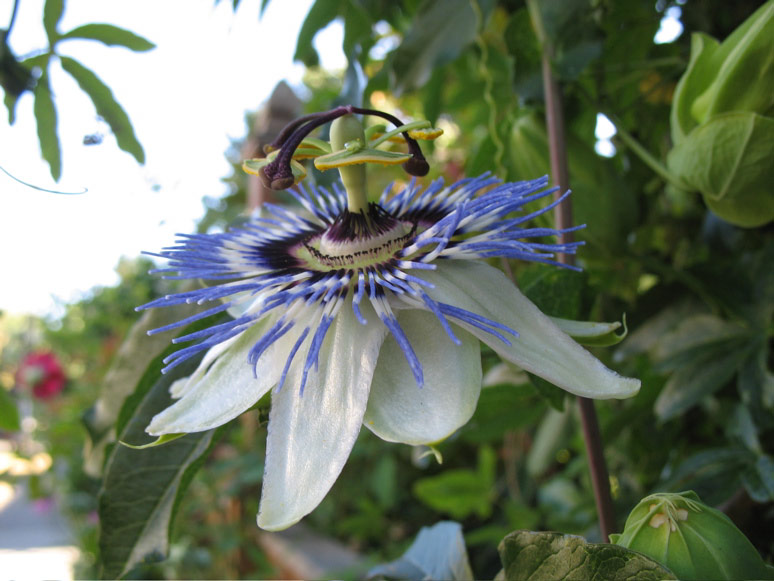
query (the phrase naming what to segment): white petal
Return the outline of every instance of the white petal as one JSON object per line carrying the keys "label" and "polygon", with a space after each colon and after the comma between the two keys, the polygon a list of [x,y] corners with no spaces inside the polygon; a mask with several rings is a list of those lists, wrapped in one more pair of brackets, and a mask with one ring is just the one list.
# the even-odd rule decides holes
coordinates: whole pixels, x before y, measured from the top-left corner
{"label": "white petal", "polygon": [[294,328],[270,346],[259,360],[255,375],[253,366],[248,363],[248,352],[264,333],[271,321],[265,321],[249,328],[224,352],[214,362],[199,381],[186,386],[182,396],[178,401],[155,416],[146,430],[151,435],[198,432],[222,425],[239,415],[256,403],[278,380],[288,354],[301,329]]}
{"label": "white petal", "polygon": [[640,380],[622,377],[608,368],[563,332],[513,285],[501,271],[484,263],[470,261],[448,260],[436,262],[438,270],[422,272],[422,278],[437,286],[427,291],[435,300],[465,309],[508,326],[520,334],[516,339],[509,335],[510,346],[488,333],[467,324],[462,325],[493,349],[502,357],[576,395],[598,399],[632,397],[640,389]]}
{"label": "white petal", "polygon": [[319,357],[319,373],[311,371],[302,395],[298,393],[307,347],[299,351],[282,388],[273,395],[268,429],[266,463],[258,525],[266,530],[279,530],[291,526],[315,508],[331,488],[344,466],[360,430],[373,374],[386,329],[376,317],[370,305],[361,304],[361,311],[368,320],[368,325],[362,325],[355,319],[350,298],[341,308],[325,339]]}
{"label": "white petal", "polygon": [[197,384],[206,373],[214,361],[234,343],[239,339],[239,336],[235,336],[214,346],[207,351],[194,373],[187,377],[179,379],[173,382],[169,389],[171,397],[175,399],[179,399],[184,396],[187,390]]}
{"label": "white petal", "polygon": [[459,327],[452,325],[455,334],[461,341],[461,345],[454,345],[433,313],[412,309],[399,311],[398,319],[422,365],[425,380],[423,388],[419,388],[403,353],[395,340],[389,335],[382,347],[374,376],[363,424],[384,440],[415,445],[432,443],[444,439],[469,420],[475,409],[481,389],[482,376],[479,340]]}

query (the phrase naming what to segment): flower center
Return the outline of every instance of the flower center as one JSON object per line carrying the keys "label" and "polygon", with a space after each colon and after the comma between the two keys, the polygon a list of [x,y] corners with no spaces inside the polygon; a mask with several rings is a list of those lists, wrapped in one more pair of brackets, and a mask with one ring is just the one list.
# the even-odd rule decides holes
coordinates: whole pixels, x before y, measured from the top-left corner
{"label": "flower center", "polygon": [[305,263],[308,268],[319,271],[327,271],[345,269],[357,270],[387,262],[415,236],[417,227],[415,223],[399,220],[386,212],[377,204],[368,205],[368,213],[360,212],[356,213],[345,211],[325,230],[306,239],[291,251],[297,258]]}

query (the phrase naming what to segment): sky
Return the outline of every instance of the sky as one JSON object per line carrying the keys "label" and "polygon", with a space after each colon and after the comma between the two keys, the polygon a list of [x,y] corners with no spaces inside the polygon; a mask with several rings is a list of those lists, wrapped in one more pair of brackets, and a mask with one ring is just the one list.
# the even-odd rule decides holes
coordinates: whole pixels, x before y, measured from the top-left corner
{"label": "sky", "polygon": [[[43,188],[67,192],[88,191],[80,195],[58,195],[27,188],[0,172],[0,310],[9,313],[57,314],[63,303],[81,298],[94,286],[118,283],[115,267],[122,256],[135,257],[142,251],[156,251],[172,243],[176,232],[191,232],[204,212],[202,197],[224,195],[227,187],[220,181],[232,170],[224,155],[232,141],[246,135],[245,113],[258,109],[281,78],[300,88],[304,67],[292,63],[295,39],[312,0],[273,0],[259,20],[260,0],[242,0],[234,13],[231,0],[173,0],[69,0],[58,30],[66,31],[85,23],[104,22],[127,28],[158,45],[146,54],[86,41],[70,41],[58,45],[61,52],[82,62],[105,82],[128,114],[145,152],[147,162],[142,166],[118,148],[108,126],[98,119],[90,100],[57,64],[53,67],[51,84],[59,115],[59,135],[62,146],[63,172],[59,182],[54,182],[40,155],[31,95],[26,94],[18,101],[16,124],[9,126],[5,108],[0,105],[0,166],[19,179]],[[9,40],[15,55],[24,55],[47,46],[42,26],[43,0],[23,0]],[[341,27],[335,24],[319,34],[315,42],[324,66],[333,70],[345,66],[341,47]],[[11,13],[12,0],[0,0],[0,28],[5,28]],[[105,135],[100,145],[83,145],[83,136],[96,133]]]}
{"label": "sky", "polygon": [[[303,66],[292,63],[295,40],[312,0],[273,0],[259,20],[260,0],[242,0],[234,13],[231,0],[178,0],[68,0],[59,31],[66,31],[85,23],[104,22],[124,27],[154,42],[158,47],[144,54],[82,40],[59,44],[59,50],[88,66],[105,82],[128,113],[147,157],[143,166],[117,147],[108,126],[99,120],[89,99],[55,63],[51,82],[59,114],[59,132],[63,153],[62,180],[54,183],[39,151],[31,95],[24,94],[17,105],[17,122],[9,127],[5,108],[0,106],[0,166],[21,180],[43,188],[67,192],[87,192],[80,195],[58,195],[27,188],[0,172],[0,312],[44,314],[60,314],[63,304],[84,297],[93,286],[117,284],[116,266],[122,256],[131,258],[172,244],[177,232],[191,232],[204,211],[201,198],[222,196],[227,190],[221,180],[232,170],[224,155],[232,140],[246,136],[245,114],[258,108],[281,78],[300,88]],[[23,0],[9,41],[15,55],[24,55],[47,46],[42,24],[43,0]],[[336,22],[318,35],[315,42],[325,67],[334,71],[346,65],[341,49],[342,28]],[[681,33],[679,8],[669,8],[655,42],[670,42]],[[601,115],[597,127],[600,155],[614,156],[612,125]],[[6,27],[13,1],[0,0],[0,28]],[[97,133],[105,135],[100,145],[83,145],[83,136]]]}

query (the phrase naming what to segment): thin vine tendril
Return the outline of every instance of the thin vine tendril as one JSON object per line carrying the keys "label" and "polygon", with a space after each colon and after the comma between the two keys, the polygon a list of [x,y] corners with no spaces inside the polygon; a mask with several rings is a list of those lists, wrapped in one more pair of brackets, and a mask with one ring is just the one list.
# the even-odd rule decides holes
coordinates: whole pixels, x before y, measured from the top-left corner
{"label": "thin vine tendril", "polygon": [[0,165],[0,171],[1,171],[17,182],[27,187],[43,192],[56,194],[63,195],[81,195],[87,193],[88,189],[84,187],[82,191],[74,192],[67,192],[48,189],[37,186],[24,181],[20,179],[13,175]]}
{"label": "thin vine tendril", "polygon": [[494,162],[496,174],[505,177],[506,173],[503,163],[505,152],[505,147],[497,129],[497,105],[493,94],[494,80],[492,73],[488,67],[489,53],[483,34],[485,24],[482,11],[478,0],[470,0],[470,5],[476,17],[477,31],[476,42],[481,53],[480,64],[480,74],[484,84],[484,100],[488,108],[488,129],[495,148]]}

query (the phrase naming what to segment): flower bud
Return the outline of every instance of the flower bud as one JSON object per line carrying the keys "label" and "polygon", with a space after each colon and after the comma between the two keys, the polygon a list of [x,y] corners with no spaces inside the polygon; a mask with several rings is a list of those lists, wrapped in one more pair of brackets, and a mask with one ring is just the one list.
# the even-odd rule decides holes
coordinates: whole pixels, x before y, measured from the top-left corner
{"label": "flower bud", "polygon": [[767,567],[753,545],[725,514],[702,503],[693,491],[678,493],[657,493],[643,499],[628,516],[622,535],[610,535],[613,543],[642,553],[655,559],[670,569],[681,579],[774,579],[774,570]]}

